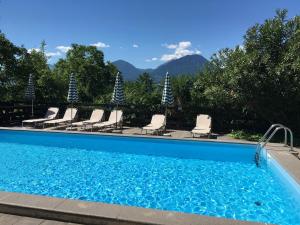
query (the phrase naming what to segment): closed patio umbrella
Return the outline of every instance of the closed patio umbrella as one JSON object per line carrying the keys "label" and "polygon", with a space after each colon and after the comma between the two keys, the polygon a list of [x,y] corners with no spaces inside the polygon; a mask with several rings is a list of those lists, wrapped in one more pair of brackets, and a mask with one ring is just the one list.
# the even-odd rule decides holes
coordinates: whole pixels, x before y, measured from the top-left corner
{"label": "closed patio umbrella", "polygon": [[35,98],[35,89],[33,81],[33,77],[31,73],[29,76],[28,83],[25,93],[25,99],[30,100],[31,102],[31,108],[32,118],[34,113],[33,110],[33,102]]}
{"label": "closed patio umbrella", "polygon": [[[69,87],[67,100],[71,105],[71,120],[72,118],[72,111],[74,103],[77,103],[79,99],[78,96],[77,86],[75,77],[73,73],[70,76]],[[72,120],[70,122],[71,124],[71,128],[72,126]]]}
{"label": "closed patio umbrella", "polygon": [[167,117],[167,111],[168,107],[172,106],[174,103],[174,98],[172,92],[171,86],[169,73],[167,71],[165,78],[163,93],[162,98],[161,104],[165,106],[165,117]]}
{"label": "closed patio umbrella", "polygon": [[[125,102],[124,91],[123,84],[123,80],[119,72],[118,72],[116,77],[114,89],[111,102],[116,105],[117,110],[118,108],[118,106],[124,104]],[[117,112],[116,114],[116,121],[117,119]],[[116,127],[117,129],[117,125],[116,123]]]}

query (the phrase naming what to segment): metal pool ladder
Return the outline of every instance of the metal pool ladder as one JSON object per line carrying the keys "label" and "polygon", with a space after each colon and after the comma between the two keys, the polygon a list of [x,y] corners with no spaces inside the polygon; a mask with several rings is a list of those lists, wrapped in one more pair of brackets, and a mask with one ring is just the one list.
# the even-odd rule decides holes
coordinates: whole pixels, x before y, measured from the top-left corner
{"label": "metal pool ladder", "polygon": [[[269,142],[278,131],[283,129],[284,131],[284,146],[288,146],[288,135],[289,133],[290,143],[290,147],[289,151],[293,151],[293,134],[290,128],[287,127],[281,124],[272,124],[267,131],[259,141],[256,146],[255,161],[258,167],[261,163],[261,158],[262,150]],[[273,131],[272,133],[270,132]]]}

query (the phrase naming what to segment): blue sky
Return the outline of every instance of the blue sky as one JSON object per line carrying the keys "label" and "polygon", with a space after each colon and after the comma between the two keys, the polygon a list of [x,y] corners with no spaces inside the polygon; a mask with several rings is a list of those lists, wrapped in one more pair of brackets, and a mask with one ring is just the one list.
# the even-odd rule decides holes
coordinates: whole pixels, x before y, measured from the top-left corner
{"label": "blue sky", "polygon": [[201,54],[207,58],[217,51],[225,47],[233,47],[242,43],[243,36],[248,28],[258,22],[262,22],[267,18],[273,17],[277,8],[285,8],[289,10],[289,18],[300,14],[300,0],[253,0],[249,1],[233,0],[180,0],[154,0],[148,1],[142,0],[18,0],[0,0],[0,30],[17,45],[24,45],[27,49],[38,48],[43,39],[47,44],[47,54],[51,57],[48,63],[54,63],[60,57],[64,57],[64,53],[72,43],[89,45],[93,44],[104,51],[106,60],[113,61],[119,59],[123,59],[141,68],[153,68],[168,60],[188,54]]}

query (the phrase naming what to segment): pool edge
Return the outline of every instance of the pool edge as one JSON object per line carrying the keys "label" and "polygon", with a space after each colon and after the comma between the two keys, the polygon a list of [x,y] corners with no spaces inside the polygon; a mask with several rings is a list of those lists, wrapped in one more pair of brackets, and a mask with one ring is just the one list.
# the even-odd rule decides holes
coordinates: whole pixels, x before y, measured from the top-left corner
{"label": "pool edge", "polygon": [[252,225],[267,224],[264,223],[245,221],[191,214],[177,212],[143,208],[136,207],[85,201],[48,197],[43,196],[0,191],[0,212],[5,213],[51,220],[58,220],[64,222],[80,223],[87,224],[128,225],[210,225]]}
{"label": "pool edge", "polygon": [[152,139],[172,140],[177,141],[175,140],[182,141],[187,141],[204,142],[221,143],[219,142],[233,144],[252,145],[256,145],[257,143],[258,142],[253,142],[242,140],[236,140],[238,139],[232,140],[227,140],[209,139],[205,139],[201,138],[201,139],[185,137],[186,138],[178,138],[167,136],[144,135],[116,133],[95,132],[77,131],[56,130],[46,130],[36,129],[20,128],[0,127],[0,131],[1,130],[22,131],[35,132],[54,133],[75,134],[85,135],[100,136],[123,137],[130,137]]}

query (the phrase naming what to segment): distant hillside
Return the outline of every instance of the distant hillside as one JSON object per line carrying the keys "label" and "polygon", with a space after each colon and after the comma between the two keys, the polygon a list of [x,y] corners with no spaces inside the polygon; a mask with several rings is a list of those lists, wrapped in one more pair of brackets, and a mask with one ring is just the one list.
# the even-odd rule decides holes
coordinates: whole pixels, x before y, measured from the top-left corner
{"label": "distant hillside", "polygon": [[207,59],[200,55],[189,55],[181,58],[170,61],[163,64],[159,66],[155,69],[141,69],[137,68],[131,64],[123,60],[119,60],[112,63],[122,72],[122,74],[125,80],[135,80],[138,76],[144,72],[149,72],[156,81],[160,81],[164,76],[166,72],[170,72],[171,76],[175,76],[181,74],[189,74],[193,75],[203,69],[205,65],[208,61]]}
{"label": "distant hillside", "polygon": [[134,66],[131,64],[123,60],[118,60],[113,62],[113,63],[118,69],[118,70],[122,72],[122,75],[125,80],[134,80],[138,78],[138,76],[144,72],[152,73],[152,69],[139,69]]}
{"label": "distant hillside", "polygon": [[181,58],[167,62],[159,66],[154,70],[152,74],[155,79],[156,80],[160,80],[168,71],[171,75],[175,76],[181,74],[189,74],[193,75],[202,70],[208,61],[207,59],[200,55],[188,55]]}

